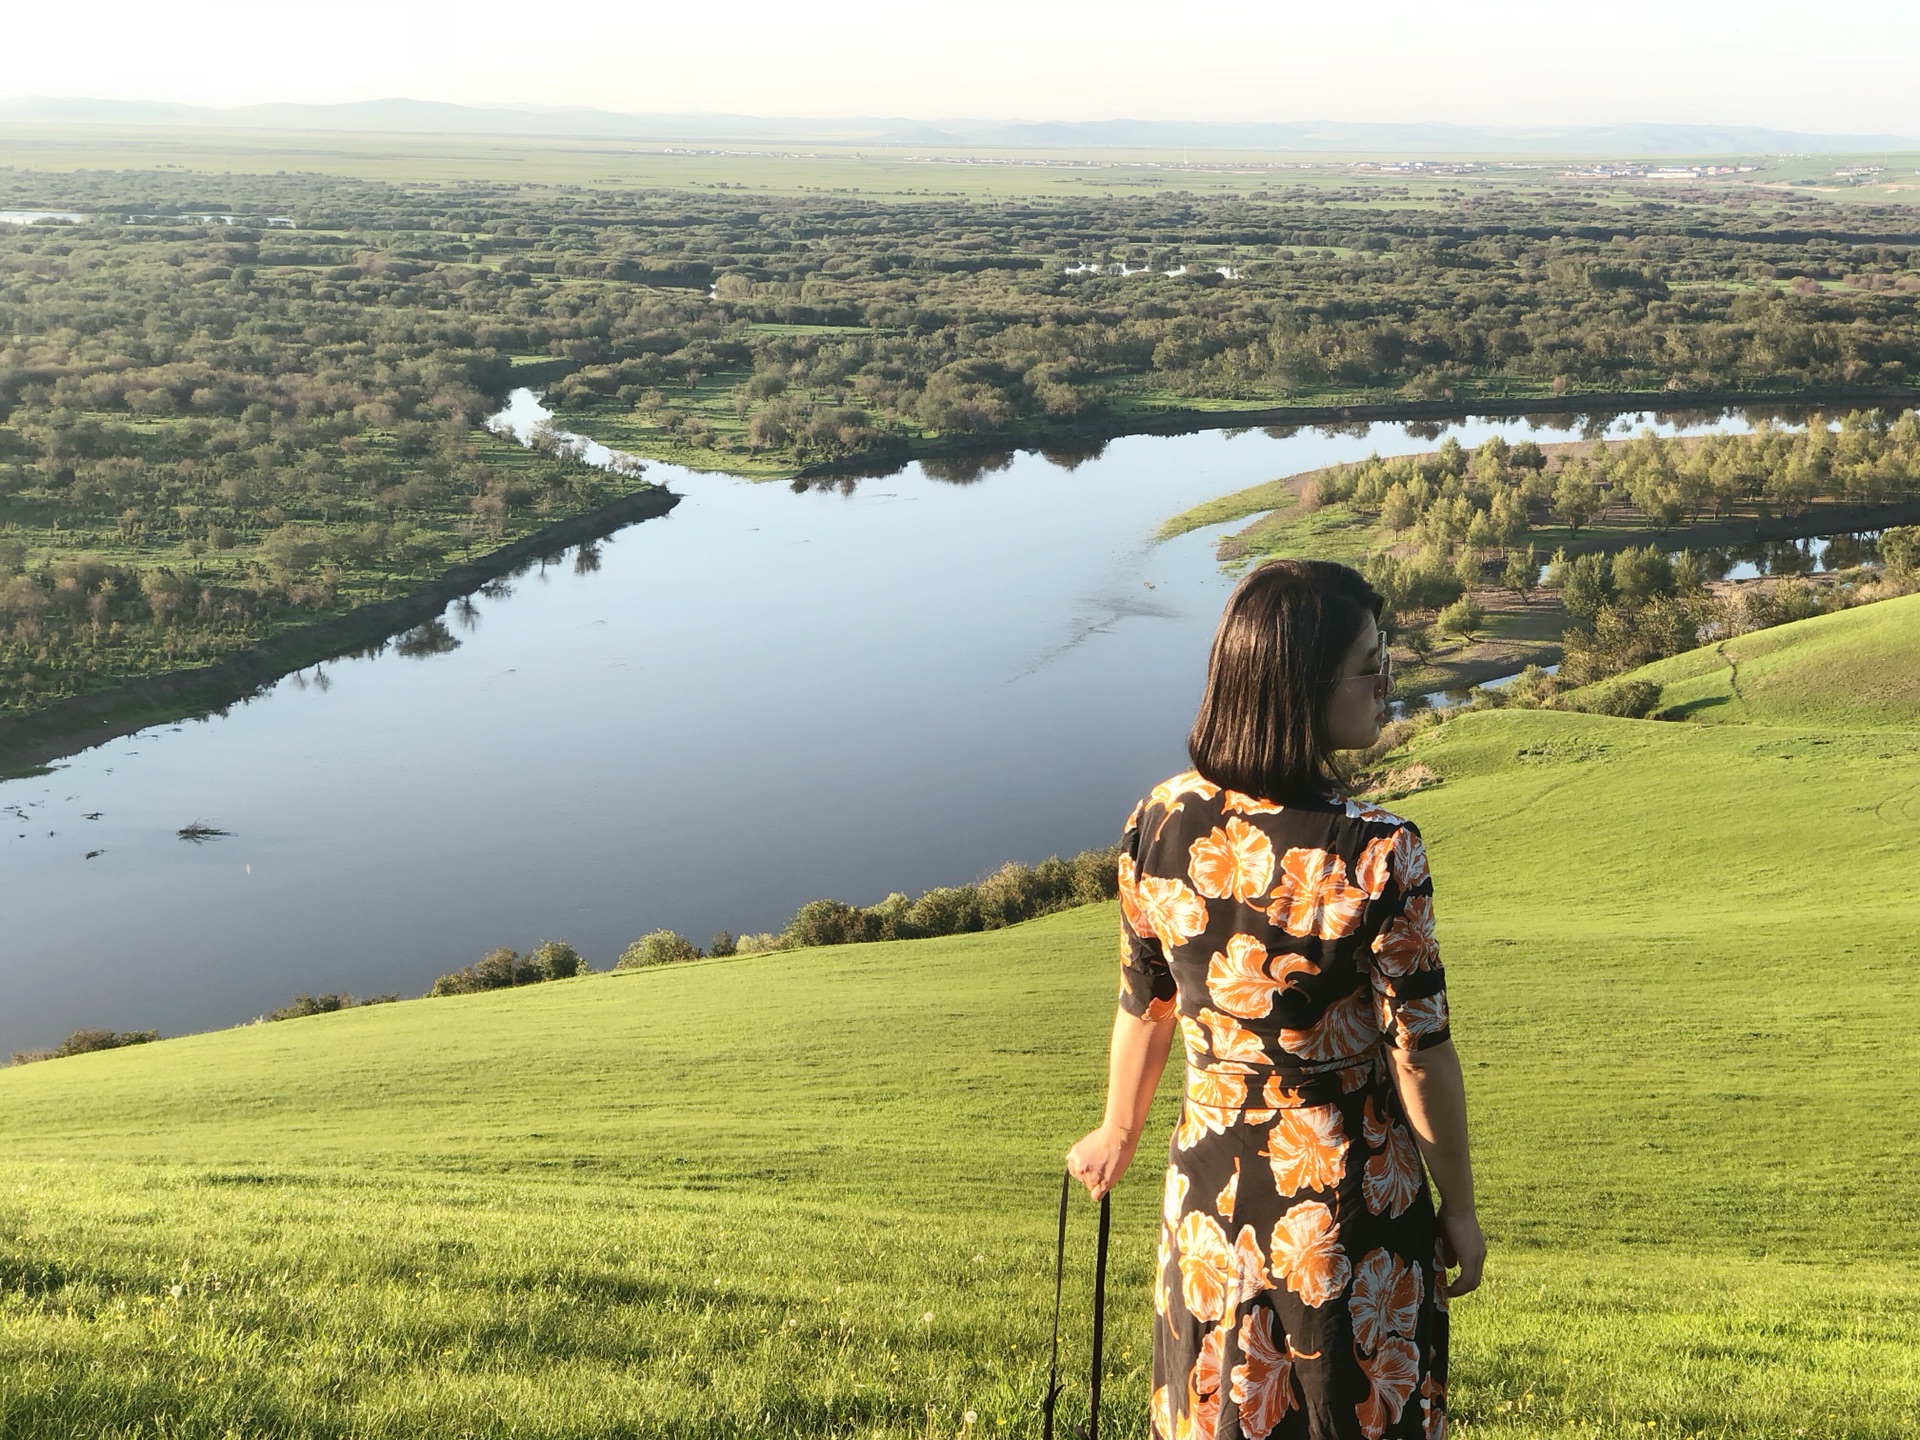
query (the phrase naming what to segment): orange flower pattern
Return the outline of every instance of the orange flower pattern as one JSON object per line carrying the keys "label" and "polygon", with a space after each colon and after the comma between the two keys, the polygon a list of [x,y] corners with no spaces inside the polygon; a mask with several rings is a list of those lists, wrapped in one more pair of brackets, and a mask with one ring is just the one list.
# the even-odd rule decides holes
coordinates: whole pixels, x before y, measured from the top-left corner
{"label": "orange flower pattern", "polygon": [[1382,1247],[1371,1251],[1355,1269],[1350,1311],[1355,1342],[1362,1352],[1373,1352],[1392,1336],[1411,1338],[1415,1332],[1423,1289],[1420,1268],[1404,1262]]}
{"label": "orange flower pattern", "polygon": [[1141,916],[1149,930],[1165,949],[1171,949],[1202,933],[1209,921],[1205,904],[1181,880],[1152,876],[1141,876],[1136,893]]}
{"label": "orange flower pattern", "polygon": [[1412,1203],[1419,1192],[1422,1176],[1421,1162],[1410,1131],[1395,1119],[1378,1119],[1370,1099],[1367,1103],[1363,1136],[1368,1146],[1376,1151],[1367,1158],[1362,1184],[1362,1192],[1368,1208],[1374,1214],[1400,1215]]}
{"label": "orange flower pattern", "polygon": [[1429,897],[1421,896],[1407,900],[1403,913],[1382,929],[1371,948],[1376,973],[1389,979],[1403,978],[1437,962],[1438,954],[1435,938],[1432,905]]}
{"label": "orange flower pattern", "polygon": [[1187,1212],[1175,1232],[1175,1253],[1181,1277],[1181,1294],[1189,1313],[1202,1320],[1219,1320],[1227,1311],[1229,1292],[1238,1293],[1238,1262],[1219,1222],[1204,1211]]}
{"label": "orange flower pattern", "polygon": [[1225,1329],[1215,1328],[1203,1343],[1197,1361],[1189,1375],[1187,1390],[1187,1412],[1177,1433],[1179,1440],[1214,1440],[1220,1404],[1220,1389]]}
{"label": "orange flower pattern", "polygon": [[1318,1201],[1309,1201],[1294,1206],[1274,1225],[1272,1245],[1273,1273],[1309,1307],[1319,1307],[1344,1291],[1351,1274],[1350,1262],[1340,1246],[1331,1209]]}
{"label": "orange flower pattern", "polygon": [[1268,1134],[1268,1149],[1262,1153],[1269,1159],[1276,1189],[1282,1197],[1291,1197],[1308,1190],[1335,1190],[1344,1176],[1348,1144],[1337,1106],[1317,1105],[1282,1110]]}
{"label": "orange flower pattern", "polygon": [[1212,1000],[1222,1010],[1243,1019],[1256,1019],[1269,1015],[1275,1001],[1295,974],[1315,974],[1317,967],[1303,956],[1286,952],[1270,958],[1265,946],[1252,936],[1239,932],[1230,937],[1225,948],[1210,957],[1206,983]]}
{"label": "orange flower pattern", "polygon": [[1290,1408],[1295,1406],[1291,1352],[1274,1338],[1272,1311],[1260,1307],[1249,1312],[1241,1322],[1238,1335],[1240,1362],[1232,1368],[1228,1395],[1238,1408],[1240,1429],[1253,1440],[1266,1440]]}
{"label": "orange flower pattern", "polygon": [[1189,871],[1195,890],[1205,897],[1249,903],[1265,894],[1274,877],[1274,855],[1271,843],[1263,831],[1237,816],[1227,818],[1224,828],[1216,828],[1194,841],[1189,851]]}
{"label": "orange flower pattern", "polygon": [[1323,849],[1292,848],[1281,859],[1281,878],[1271,895],[1266,917],[1289,935],[1332,940],[1351,934],[1361,919],[1368,894],[1348,882],[1345,861]]}
{"label": "orange flower pattern", "polygon": [[1170,1151],[1153,1295],[1155,1313],[1151,1424],[1156,1440],[1213,1440],[1215,1434],[1291,1440],[1308,1415],[1349,1415],[1336,1432],[1383,1440],[1437,1440],[1445,1428],[1447,1317],[1438,1287],[1437,1226],[1423,1168],[1384,1061],[1386,1048],[1420,1049],[1450,1037],[1427,857],[1416,827],[1385,810],[1352,802],[1288,806],[1214,786],[1191,771],[1154,790],[1129,819],[1120,856],[1122,1007],[1137,1016],[1180,1019],[1188,1066],[1187,1096]]}
{"label": "orange flower pattern", "polygon": [[[1259,1036],[1239,1023],[1235,1018],[1203,1009],[1198,1015],[1198,1027],[1203,1027],[1206,1034],[1206,1043],[1197,1046],[1192,1043],[1193,1030],[1184,1032],[1189,1036],[1188,1050],[1210,1051],[1215,1060],[1251,1062],[1257,1064],[1267,1064],[1267,1053]],[[1183,1021],[1183,1027],[1191,1022]]]}
{"label": "orange flower pattern", "polygon": [[1202,801],[1210,801],[1221,791],[1194,771],[1188,771],[1172,778],[1156,787],[1141,805],[1160,809],[1161,817],[1155,834],[1164,829],[1173,816],[1184,809],[1183,796],[1194,794]]}
{"label": "orange flower pattern", "polygon": [[1420,1382],[1421,1376],[1418,1353],[1413,1341],[1396,1336],[1386,1339],[1373,1355],[1360,1357],[1359,1362],[1369,1384],[1369,1396],[1356,1407],[1362,1434],[1369,1440],[1381,1440],[1400,1419],[1409,1397]]}
{"label": "orange flower pattern", "polygon": [[1224,1221],[1231,1221],[1236,1200],[1240,1170],[1240,1163],[1236,1158],[1231,1177],[1216,1196],[1216,1211]]}

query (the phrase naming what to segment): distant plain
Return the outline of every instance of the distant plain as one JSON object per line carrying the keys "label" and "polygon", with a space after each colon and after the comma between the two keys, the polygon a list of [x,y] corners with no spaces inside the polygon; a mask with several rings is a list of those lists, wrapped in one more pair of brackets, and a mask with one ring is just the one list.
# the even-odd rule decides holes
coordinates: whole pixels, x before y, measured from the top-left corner
{"label": "distant plain", "polygon": [[[1461,190],[1543,192],[1575,188],[1617,204],[1694,188],[1726,193],[1756,188],[1774,198],[1782,185],[1827,199],[1879,204],[1920,202],[1920,154],[1766,156],[1758,171],[1694,182],[1568,178],[1568,172],[1601,158],[1588,155],[1422,155],[1210,150],[1064,150],[848,144],[767,145],[681,138],[658,140],[286,130],[0,124],[0,166],[19,170],[144,169],[220,173],[306,172],[394,182],[496,181],[617,188],[742,189],[780,194],[839,192],[905,200],[923,196],[1008,199],[1190,191],[1197,194],[1249,194],[1295,186],[1406,190],[1406,202],[1438,204]],[[1660,165],[1752,163],[1728,156],[1660,157]],[[1840,172],[1875,167],[1878,172],[1857,182]],[[1426,168],[1402,171],[1384,169],[1411,159]]]}

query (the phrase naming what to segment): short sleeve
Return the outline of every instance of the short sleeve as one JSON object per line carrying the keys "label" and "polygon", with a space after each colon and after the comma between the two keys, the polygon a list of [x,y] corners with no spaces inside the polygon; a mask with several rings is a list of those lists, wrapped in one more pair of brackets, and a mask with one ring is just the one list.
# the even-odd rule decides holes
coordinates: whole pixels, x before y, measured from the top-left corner
{"label": "short sleeve", "polygon": [[1119,1006],[1142,1020],[1162,1020],[1175,1014],[1176,985],[1160,942],[1141,912],[1138,893],[1138,855],[1140,843],[1142,809],[1137,806],[1125,829],[1118,855],[1118,894],[1121,910],[1119,942],[1120,977]]}
{"label": "short sleeve", "polygon": [[1430,869],[1423,842],[1415,825],[1403,821],[1391,836],[1374,841],[1366,851],[1383,877],[1369,949],[1371,982],[1377,1024],[1390,1045],[1411,1052],[1437,1045],[1451,1038],[1444,974],[1436,941]]}

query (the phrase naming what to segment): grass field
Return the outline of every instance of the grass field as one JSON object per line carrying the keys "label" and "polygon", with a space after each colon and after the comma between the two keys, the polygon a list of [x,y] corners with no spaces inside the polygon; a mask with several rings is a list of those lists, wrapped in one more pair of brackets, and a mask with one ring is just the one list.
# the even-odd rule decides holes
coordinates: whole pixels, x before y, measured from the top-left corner
{"label": "grass field", "polygon": [[[991,935],[737,958],[245,1028],[0,1072],[0,1437],[457,1437],[461,1436],[1036,1435],[1056,1165],[1063,1148],[1097,1117],[1112,989],[1112,907],[1093,907]],[[1538,711],[1468,713],[1414,742],[1445,783],[1402,803],[1429,836],[1493,1255],[1485,1288],[1455,1309],[1456,1434],[1886,1438],[1920,1431],[1920,1172],[1910,1163],[1920,1072],[1908,1037],[1920,1020],[1911,858],[1920,839],[1920,709],[1911,702],[1920,600],[1908,598],[1735,641],[1746,723],[1696,726]],[[1157,1140],[1118,1194],[1108,1395],[1115,1435],[1144,1435]],[[1890,672],[1909,688],[1854,715],[1831,699]],[[1705,683],[1708,660],[1680,658],[1673,684]],[[1069,1354],[1086,1354],[1083,1271]],[[1088,1256],[1090,1207],[1079,1206],[1076,1239]]]}

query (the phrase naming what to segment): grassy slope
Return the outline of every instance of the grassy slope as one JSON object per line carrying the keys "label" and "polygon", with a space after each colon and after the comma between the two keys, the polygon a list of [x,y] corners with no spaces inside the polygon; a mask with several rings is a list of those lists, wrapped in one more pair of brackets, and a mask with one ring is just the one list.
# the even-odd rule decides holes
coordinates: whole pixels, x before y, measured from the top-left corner
{"label": "grassy slope", "polygon": [[[0,1073],[0,1131],[12,1162],[0,1184],[0,1436],[951,1434],[1033,1433],[1056,1157],[1098,1110],[1114,916],[1101,906],[989,936],[738,959],[244,1029]],[[1456,1404],[1468,1433],[1883,1436],[1911,1433],[1920,1410],[1920,1185],[1908,1139],[1920,1074],[1905,1038],[1920,1021],[1909,860],[1920,835],[1920,725],[1849,731],[1782,725],[1687,726],[1548,712],[1482,712],[1422,736],[1418,752],[1447,782],[1404,803],[1431,841],[1495,1258],[1487,1288],[1457,1311]],[[1118,1205],[1112,1397],[1119,1435],[1142,1435],[1155,1165],[1147,1155]],[[1911,671],[1910,601],[1797,626],[1771,663],[1777,692],[1815,695],[1841,653]]]}
{"label": "grassy slope", "polygon": [[1671,713],[1700,721],[1846,727],[1862,724],[1920,727],[1920,593],[1751,633],[1656,663],[1604,684],[1643,678],[1662,685],[1661,704]]}

